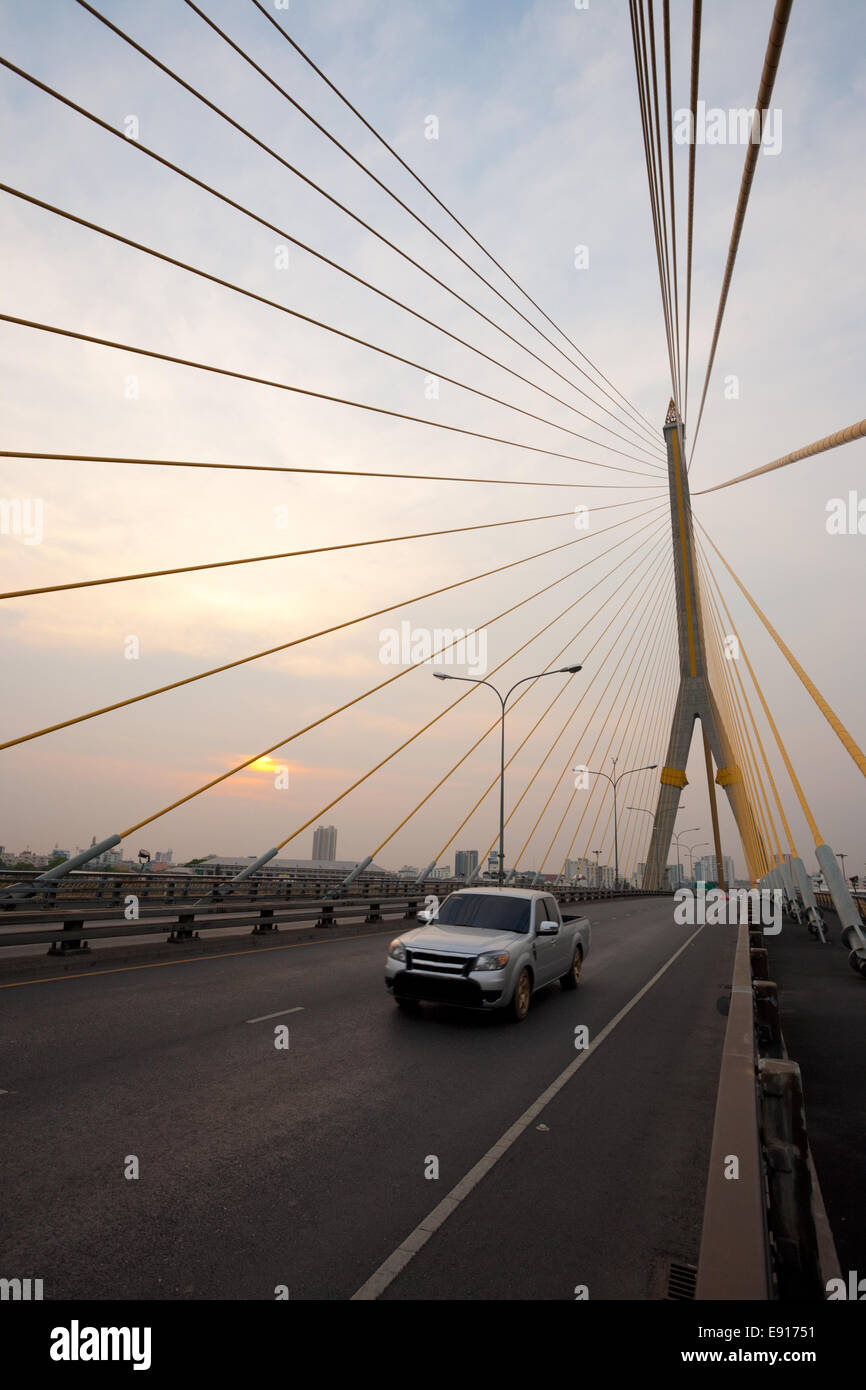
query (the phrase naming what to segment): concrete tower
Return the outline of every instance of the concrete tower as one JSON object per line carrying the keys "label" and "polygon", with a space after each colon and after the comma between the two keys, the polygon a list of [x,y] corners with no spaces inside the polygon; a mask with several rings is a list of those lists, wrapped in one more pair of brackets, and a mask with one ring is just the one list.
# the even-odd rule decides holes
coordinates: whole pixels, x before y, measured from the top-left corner
{"label": "concrete tower", "polygon": [[682,789],[688,783],[685,772],[695,721],[699,718],[717,769],[715,781],[725,789],[740,835],[751,879],[760,877],[763,843],[725,727],[709,682],[682,422],[671,399],[664,427],[668,462],[678,623],[680,683],[665,764],[661,773],[655,820],[644,879],[645,888],[663,888],[666,883],[665,871]]}

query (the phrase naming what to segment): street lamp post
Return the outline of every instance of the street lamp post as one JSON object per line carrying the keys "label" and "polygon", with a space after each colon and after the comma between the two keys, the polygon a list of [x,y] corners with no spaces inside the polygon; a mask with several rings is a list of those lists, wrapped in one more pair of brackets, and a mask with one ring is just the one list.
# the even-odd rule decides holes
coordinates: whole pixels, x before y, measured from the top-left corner
{"label": "street lamp post", "polygon": [[595,884],[596,888],[600,888],[599,875],[599,863],[600,849],[596,849],[592,851],[595,855],[596,859],[595,872]]}
{"label": "street lamp post", "polygon": [[694,882],[694,851],[709,844],[709,842],[699,842],[695,845],[686,847],[690,857],[690,879]]}
{"label": "street lamp post", "polygon": [[845,879],[845,860],[848,856],[847,853],[837,852],[837,857],[840,859],[841,863],[843,882]]}
{"label": "street lamp post", "polygon": [[617,786],[622,779],[636,772],[655,769],[657,764],[647,765],[626,770],[617,777],[615,771],[618,758],[612,758],[614,772],[613,777],[601,771],[579,767],[572,770],[576,772],[587,772],[593,775],[599,775],[605,777],[611,784],[613,788],[614,800],[615,861],[615,887],[617,887],[619,879],[618,866],[618,827],[617,804]]}
{"label": "street lamp post", "polygon": [[[679,875],[680,859],[679,838],[686,833],[695,833],[700,831],[701,827],[684,828],[679,832],[674,832],[673,837],[676,843],[678,878],[678,888],[679,886]],[[688,852],[688,845],[686,849]]]}
{"label": "street lamp post", "polygon": [[515,683],[503,696],[491,682],[478,678],[462,677],[434,671],[434,678],[442,680],[456,680],[488,686],[496,694],[501,706],[501,751],[500,774],[500,806],[498,884],[500,890],[503,885],[504,863],[504,786],[505,764],[505,716],[507,700],[516,688],[521,684],[554,674],[573,674],[579,672],[582,668],[580,664],[543,672],[523,678]]}
{"label": "street lamp post", "polygon": [[[648,809],[634,806],[627,806],[625,810],[632,811],[637,811],[651,816],[654,826],[658,816]],[[679,814],[684,808],[684,803],[680,803],[676,813]],[[679,834],[690,833],[687,829],[680,832]],[[675,832],[674,839],[678,838]],[[677,854],[679,854],[678,847]]]}

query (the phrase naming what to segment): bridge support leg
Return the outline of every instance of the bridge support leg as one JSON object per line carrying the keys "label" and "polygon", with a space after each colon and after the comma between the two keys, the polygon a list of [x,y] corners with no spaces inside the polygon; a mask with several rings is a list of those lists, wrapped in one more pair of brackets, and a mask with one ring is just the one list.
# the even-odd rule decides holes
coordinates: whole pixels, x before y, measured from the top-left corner
{"label": "bridge support leg", "polygon": [[858,908],[853,899],[841,871],[835,854],[827,844],[816,845],[816,857],[832,897],[842,928],[841,937],[850,950],[849,964],[866,978],[866,937]]}
{"label": "bridge support leg", "polygon": [[791,870],[806,912],[810,930],[813,934],[818,936],[822,943],[826,943],[828,939],[821,914],[818,908],[811,882],[806,872],[802,861],[799,857],[791,856],[790,860]]}

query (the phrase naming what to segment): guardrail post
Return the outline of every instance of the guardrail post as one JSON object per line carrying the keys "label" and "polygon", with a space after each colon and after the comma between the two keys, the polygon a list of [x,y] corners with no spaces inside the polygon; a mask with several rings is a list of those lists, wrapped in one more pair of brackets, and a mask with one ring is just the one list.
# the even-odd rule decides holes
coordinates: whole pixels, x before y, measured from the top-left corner
{"label": "guardrail post", "polygon": [[759,1050],[761,1054],[770,1058],[779,1059],[783,1058],[783,1050],[777,985],[774,981],[759,979],[754,981],[755,1013]]}
{"label": "guardrail post", "polygon": [[802,1078],[798,1065],[788,1060],[767,1059],[758,1061],[763,1140],[767,1164],[767,1177],[770,1197],[769,1224],[773,1242],[774,1264],[779,1298],[783,1300],[824,1299],[812,1199],[812,1183],[809,1168]]}
{"label": "guardrail post", "polygon": [[[70,954],[80,955],[90,953],[88,942],[78,937],[74,939],[66,938],[51,943],[47,954],[66,956]],[[64,933],[83,931],[84,923],[83,915],[75,918],[64,920],[62,929]]]}
{"label": "guardrail post", "polygon": [[334,910],[333,903],[327,903],[323,902],[320,909],[321,915],[314,925],[318,928],[332,927],[336,925],[334,919]]}
{"label": "guardrail post", "polygon": [[753,979],[757,981],[769,981],[768,953],[766,948],[753,948],[750,949],[750,958],[752,974]]}
{"label": "guardrail post", "polygon": [[404,920],[411,920],[417,916],[417,909],[418,907],[417,900],[411,899],[407,903],[406,910],[404,914]]}
{"label": "guardrail post", "polygon": [[259,919],[251,934],[255,935],[268,934],[279,930],[273,919],[274,915],[274,911],[273,907],[261,907],[259,910]]}
{"label": "guardrail post", "polygon": [[382,921],[382,915],[380,909],[380,904],[378,901],[372,902],[371,900],[367,914],[364,920],[366,924],[370,924],[377,923]]}
{"label": "guardrail post", "polygon": [[177,924],[167,939],[172,943],[184,943],[192,939],[198,939],[198,933],[194,931],[192,925],[195,919],[194,912],[180,913],[177,918]]}

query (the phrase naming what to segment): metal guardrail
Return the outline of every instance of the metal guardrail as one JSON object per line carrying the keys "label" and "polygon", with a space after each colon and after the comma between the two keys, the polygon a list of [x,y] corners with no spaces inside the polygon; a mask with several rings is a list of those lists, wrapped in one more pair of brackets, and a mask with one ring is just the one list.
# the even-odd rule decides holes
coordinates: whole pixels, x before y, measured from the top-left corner
{"label": "metal guardrail", "polygon": [[[124,892],[115,900],[83,900],[72,897],[47,907],[7,909],[0,918],[0,947],[49,944],[51,954],[86,953],[89,940],[167,935],[171,943],[190,941],[202,931],[249,928],[256,937],[289,926],[313,922],[315,928],[327,928],[357,921],[371,925],[396,915],[411,921],[423,907],[427,894],[357,894],[287,901],[287,896],[265,895],[266,883],[236,899],[202,902],[187,906],[163,898],[146,903],[141,917],[120,922],[116,920],[123,907]],[[666,895],[635,890],[598,890],[549,890],[563,907],[598,900]]]}
{"label": "metal guardrail", "polygon": [[[828,911],[835,912],[836,908],[832,897],[830,893],[816,893],[815,898],[819,907]],[[866,924],[866,899],[858,894],[852,894],[852,899],[857,907],[862,921]]]}

